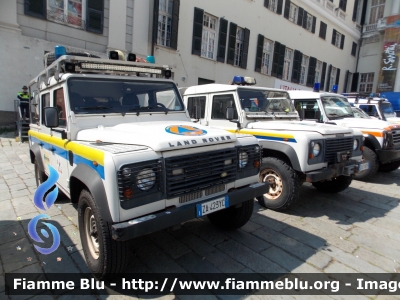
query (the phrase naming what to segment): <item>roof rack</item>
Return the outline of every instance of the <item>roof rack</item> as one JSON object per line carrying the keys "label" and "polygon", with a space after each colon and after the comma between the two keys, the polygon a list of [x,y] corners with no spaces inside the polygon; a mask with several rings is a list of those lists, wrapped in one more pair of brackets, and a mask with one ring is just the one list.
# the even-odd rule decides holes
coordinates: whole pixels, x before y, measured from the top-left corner
{"label": "roof rack", "polygon": [[61,78],[61,74],[70,73],[90,74],[95,73],[99,74],[140,76],[140,74],[160,75],[168,79],[171,77],[171,67],[167,65],[134,62],[130,61],[125,61],[95,58],[75,56],[67,55],[63,55],[46,68],[34,79],[30,81],[29,86],[31,86],[36,83],[39,90],[42,82],[48,87],[50,77],[54,77],[58,82]]}

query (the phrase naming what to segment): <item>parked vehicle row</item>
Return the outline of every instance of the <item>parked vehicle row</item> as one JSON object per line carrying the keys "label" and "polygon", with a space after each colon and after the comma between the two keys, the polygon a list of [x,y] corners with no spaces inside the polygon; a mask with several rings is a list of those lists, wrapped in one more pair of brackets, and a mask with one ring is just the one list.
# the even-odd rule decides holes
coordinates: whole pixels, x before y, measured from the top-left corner
{"label": "parked vehicle row", "polygon": [[[334,94],[330,96],[328,107],[318,105],[326,99],[317,93],[307,98],[298,98],[283,90],[252,86],[255,82],[252,78],[235,77],[232,85],[214,84],[190,87],[180,91],[171,79],[171,71],[168,66],[119,60],[121,55],[114,55],[112,60],[72,55],[60,55],[28,84],[32,98],[29,138],[31,162],[35,165],[35,175],[38,186],[46,181],[51,171],[58,174],[57,186],[73,202],[78,202],[79,228],[85,259],[90,270],[99,278],[106,278],[123,271],[128,260],[128,240],[159,230],[176,226],[191,219],[207,216],[214,225],[223,229],[232,230],[242,227],[251,218],[255,197],[263,206],[282,211],[297,201],[302,182],[310,182],[319,190],[330,193],[337,193],[347,189],[353,178],[377,168],[363,144],[369,147],[369,135],[374,136],[381,147],[373,149],[381,161],[381,168],[394,161],[399,141],[394,128],[370,129],[368,133],[356,126],[338,126],[326,118],[328,109],[346,111],[346,107],[336,104],[346,98]],[[304,115],[311,106],[316,111],[309,122]]]}

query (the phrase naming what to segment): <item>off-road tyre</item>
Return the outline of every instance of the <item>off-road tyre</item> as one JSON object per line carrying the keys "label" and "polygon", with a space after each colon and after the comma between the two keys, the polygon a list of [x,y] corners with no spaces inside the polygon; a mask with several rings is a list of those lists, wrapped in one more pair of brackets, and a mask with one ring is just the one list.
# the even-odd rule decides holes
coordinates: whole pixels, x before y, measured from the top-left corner
{"label": "off-road tyre", "polygon": [[385,164],[380,164],[379,167],[379,171],[382,172],[391,172],[397,170],[400,166],[400,161],[396,161],[394,162],[393,162]]}
{"label": "off-road tyre", "polygon": [[[87,266],[94,276],[100,280],[109,278],[123,271],[128,260],[128,243],[113,240],[111,236],[110,224],[103,220],[102,219],[94,198],[88,190],[84,189],[80,193],[78,205],[78,219],[80,236]],[[93,240],[97,240],[98,252],[97,258],[95,252],[96,248],[94,244]],[[94,229],[91,236],[89,232],[90,229]]]}
{"label": "off-road tyre", "polygon": [[365,146],[363,152],[363,157],[365,161],[369,162],[369,169],[367,170],[361,171],[361,172],[354,175],[354,179],[364,181],[369,179],[378,172],[379,164],[378,158],[376,154],[373,150],[368,147]]}
{"label": "off-road tyre", "polygon": [[218,211],[214,213],[207,215],[208,219],[210,220],[212,224],[219,228],[226,230],[235,230],[243,226],[248,222],[252,215],[254,206],[254,199],[250,199],[241,203],[238,207],[233,206],[223,210]]}
{"label": "off-road tyre", "polygon": [[[301,184],[297,174],[285,161],[272,157],[263,158],[260,174],[260,182],[270,182],[270,189],[268,194],[257,197],[258,202],[265,207],[273,210],[282,211],[288,208],[298,200],[300,188]],[[279,195],[273,191],[277,191],[278,188],[277,181],[282,187]],[[270,199],[274,197],[277,198]]]}
{"label": "off-road tyre", "polygon": [[34,167],[35,176],[36,186],[38,187],[49,178],[48,177],[45,173],[46,172],[41,171],[39,165],[38,161],[35,158]]}
{"label": "off-road tyre", "polygon": [[[50,53],[45,54],[43,61],[44,65],[44,67],[46,67],[50,65],[56,60],[55,58],[55,54],[54,52],[50,52]],[[78,52],[67,52],[66,55],[70,55],[83,57],[100,58],[99,56],[91,55],[90,53]],[[47,58],[47,66],[46,63],[46,56]]]}
{"label": "off-road tyre", "polygon": [[351,183],[353,178],[350,176],[340,176],[330,180],[317,182],[313,182],[312,185],[317,189],[322,192],[329,193],[338,193],[348,188]]}

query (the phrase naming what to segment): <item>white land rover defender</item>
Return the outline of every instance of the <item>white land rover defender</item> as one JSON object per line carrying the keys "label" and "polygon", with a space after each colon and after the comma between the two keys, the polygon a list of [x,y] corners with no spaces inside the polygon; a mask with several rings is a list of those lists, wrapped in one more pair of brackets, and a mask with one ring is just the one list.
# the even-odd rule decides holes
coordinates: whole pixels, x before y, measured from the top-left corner
{"label": "white land rover defender", "polygon": [[36,179],[38,184],[44,182],[49,174],[49,165],[60,175],[56,186],[73,201],[78,203],[79,228],[83,249],[88,267],[98,278],[105,278],[122,271],[127,260],[128,240],[149,233],[178,225],[186,221],[206,215],[214,225],[224,229],[236,229],[244,225],[251,217],[255,198],[268,191],[269,186],[258,182],[261,159],[261,150],[257,140],[252,135],[237,135],[221,130],[193,124],[188,115],[176,85],[172,80],[162,78],[171,76],[171,71],[165,66],[147,63],[79,57],[66,55],[59,58],[37,76],[29,85],[34,95],[29,137],[31,162],[35,164]]}
{"label": "white land rover defender", "polygon": [[355,179],[364,180],[368,179],[372,176],[379,170],[385,172],[390,172],[400,168],[400,125],[393,124],[380,120],[376,119],[356,118],[349,102],[344,96],[333,93],[305,91],[289,91],[290,96],[294,102],[296,108],[299,112],[301,119],[306,120],[314,120],[318,122],[325,122],[355,129],[361,130],[365,138],[363,155],[365,160],[369,162],[369,168],[355,175]]}
{"label": "white land rover defender", "polygon": [[[261,168],[260,182],[270,182],[270,190],[258,199],[261,205],[276,210],[283,210],[287,208],[299,198],[299,189],[302,182],[310,182],[319,190],[331,193],[336,193],[344,190],[350,185],[353,175],[359,170],[369,166],[362,163],[362,134],[354,135],[351,129],[310,122],[300,122],[296,111],[287,92],[285,90],[247,86],[255,83],[254,78],[236,76],[232,85],[224,84],[211,84],[195,86],[180,89],[192,120],[199,124],[223,128],[233,132],[252,134],[258,139],[262,148],[263,159]],[[201,116],[196,117],[195,113],[201,106]]]}
{"label": "white land rover defender", "polygon": [[341,95],[346,97],[350,104],[361,109],[369,115],[369,116],[374,117],[387,122],[395,124],[400,124],[400,117],[397,117],[396,113],[393,108],[392,104],[385,98],[380,98],[373,94],[373,95],[362,93],[345,93]]}

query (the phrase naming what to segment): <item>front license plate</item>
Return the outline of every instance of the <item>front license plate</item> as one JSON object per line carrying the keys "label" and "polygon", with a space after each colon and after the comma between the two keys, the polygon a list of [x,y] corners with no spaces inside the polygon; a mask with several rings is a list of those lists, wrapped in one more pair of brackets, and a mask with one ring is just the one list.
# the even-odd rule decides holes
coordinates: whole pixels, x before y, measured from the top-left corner
{"label": "front license plate", "polygon": [[368,163],[363,163],[359,165],[359,172],[361,172],[361,171],[369,169],[369,163],[367,162]]}
{"label": "front license plate", "polygon": [[196,205],[197,217],[201,217],[203,216],[225,208],[229,207],[229,198],[230,197],[226,196],[221,198],[215,199],[211,201]]}

